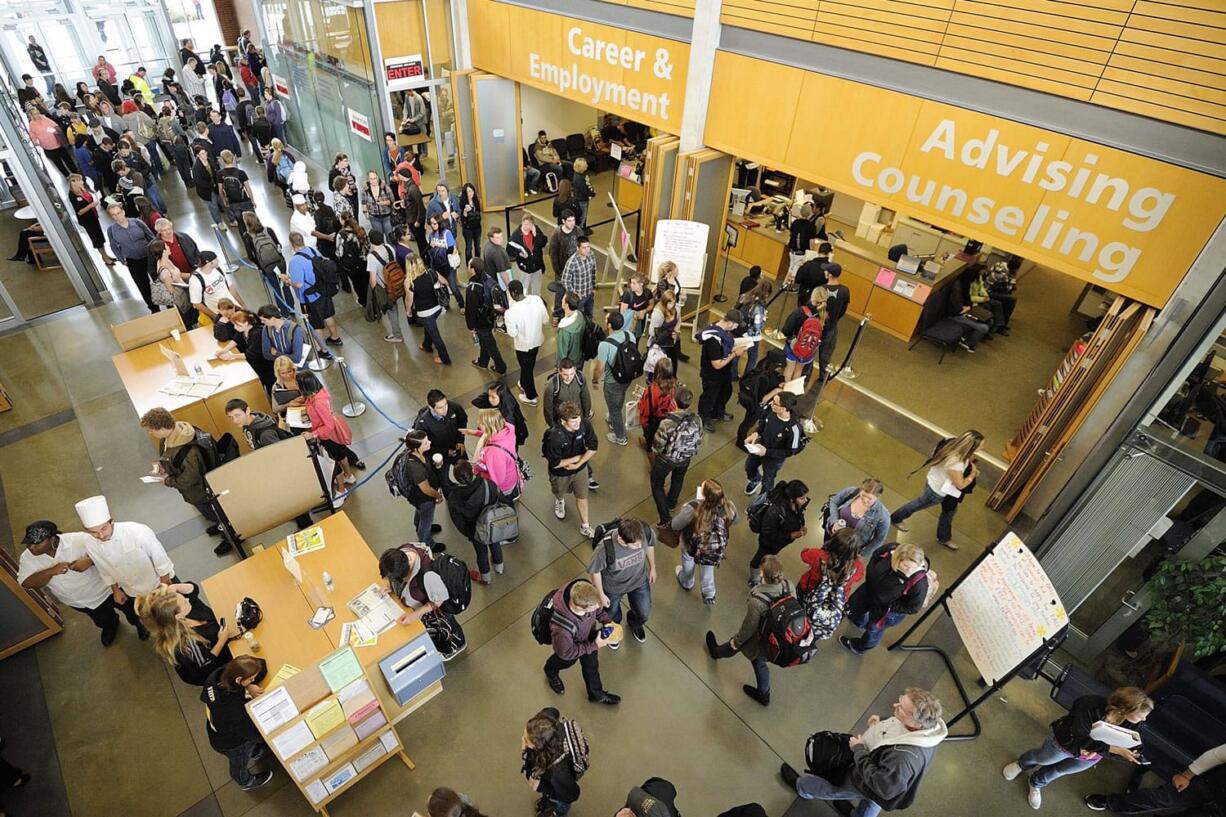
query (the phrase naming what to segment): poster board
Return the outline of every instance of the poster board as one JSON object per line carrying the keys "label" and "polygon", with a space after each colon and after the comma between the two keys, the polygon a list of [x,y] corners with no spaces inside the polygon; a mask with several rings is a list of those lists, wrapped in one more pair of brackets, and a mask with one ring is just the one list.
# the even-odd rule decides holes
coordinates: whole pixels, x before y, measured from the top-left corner
{"label": "poster board", "polygon": [[658,265],[670,260],[678,266],[678,280],[682,289],[701,290],[706,264],[706,251],[710,226],[701,222],[676,219],[660,219],[656,223],[652,256],[651,279],[653,283],[658,280]]}
{"label": "poster board", "polygon": [[994,684],[1014,671],[1068,624],[1068,616],[1053,585],[1037,559],[1016,534],[1010,532],[1004,536],[949,594],[946,605],[962,640],[977,669],[988,684]]}
{"label": "poster board", "polygon": [[[258,449],[218,467],[205,476],[231,527],[241,539],[248,539],[294,518],[327,501],[319,474],[312,462],[312,455],[305,436],[297,436]],[[276,474],[275,487],[270,489],[268,477]],[[331,473],[331,465],[327,463],[327,473]]]}

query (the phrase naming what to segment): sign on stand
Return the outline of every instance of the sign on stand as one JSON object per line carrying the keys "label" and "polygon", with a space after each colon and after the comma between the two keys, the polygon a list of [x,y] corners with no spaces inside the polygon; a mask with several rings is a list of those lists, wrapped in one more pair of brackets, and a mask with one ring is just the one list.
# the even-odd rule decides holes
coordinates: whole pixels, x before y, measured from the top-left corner
{"label": "sign on stand", "polygon": [[425,80],[425,76],[423,58],[421,54],[414,54],[405,56],[387,58],[384,60],[387,85],[389,91],[399,91],[422,84]]}

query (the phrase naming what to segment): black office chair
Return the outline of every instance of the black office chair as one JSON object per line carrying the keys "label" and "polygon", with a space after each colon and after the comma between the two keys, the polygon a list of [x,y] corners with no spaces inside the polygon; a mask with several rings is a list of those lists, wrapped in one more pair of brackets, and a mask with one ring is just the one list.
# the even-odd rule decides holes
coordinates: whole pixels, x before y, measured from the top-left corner
{"label": "black office chair", "polygon": [[551,145],[556,149],[560,158],[564,160],[576,158],[571,156],[568,150],[567,140],[562,138],[556,138],[550,140]]}
{"label": "black office chair", "polygon": [[960,324],[949,319],[942,319],[925,328],[917,339],[911,343],[907,350],[913,350],[918,343],[925,340],[940,346],[942,350],[938,361],[938,365],[942,364],[947,353],[955,351],[965,331],[965,327]]}
{"label": "black office chair", "polygon": [[574,133],[566,136],[565,140],[568,156],[572,161],[578,158],[584,158],[588,160],[589,164],[593,163],[596,157],[587,149],[586,141],[582,133]]}

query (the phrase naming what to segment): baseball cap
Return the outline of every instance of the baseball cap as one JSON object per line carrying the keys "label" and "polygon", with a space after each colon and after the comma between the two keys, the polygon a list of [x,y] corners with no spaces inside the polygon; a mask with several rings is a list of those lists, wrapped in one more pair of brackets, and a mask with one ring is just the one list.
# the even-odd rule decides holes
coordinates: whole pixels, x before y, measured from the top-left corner
{"label": "baseball cap", "polygon": [[739,309],[734,308],[727,311],[724,316],[723,320],[740,325],[744,323],[743,315]]}
{"label": "baseball cap", "polygon": [[33,545],[38,544],[60,533],[58,526],[54,522],[47,520],[40,520],[34,522],[27,526],[24,538],[23,537],[22,544],[27,545]]}
{"label": "baseball cap", "polygon": [[293,194],[291,201],[293,205],[306,204],[307,202],[305,196],[301,194]]}

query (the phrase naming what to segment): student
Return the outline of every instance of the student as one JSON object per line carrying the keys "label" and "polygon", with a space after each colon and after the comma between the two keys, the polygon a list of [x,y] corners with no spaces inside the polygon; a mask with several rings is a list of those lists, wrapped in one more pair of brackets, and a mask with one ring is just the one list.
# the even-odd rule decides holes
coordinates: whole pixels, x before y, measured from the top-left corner
{"label": "student", "polygon": [[100,494],[80,501],[74,504],[83,528],[90,538],[85,542],[86,554],[97,568],[102,580],[110,587],[114,603],[136,629],[141,640],[147,640],[150,634],[135,613],[135,598],[150,592],[160,584],[170,584],[174,579],[174,565],[153,530],[146,525],[134,522],[114,522],[106,498]]}
{"label": "student", "polygon": [[538,354],[545,341],[544,328],[550,321],[548,309],[538,295],[526,294],[523,282],[514,279],[508,286],[510,304],[504,316],[505,331],[512,338],[518,365],[520,369],[520,389],[517,396],[520,401],[533,406],[538,405],[538,395],[535,383],[535,368]]}
{"label": "student", "polygon": [[428,546],[431,551],[438,553],[445,552],[445,545],[434,540],[434,534],[442,529],[433,522],[437,505],[443,501],[441,465],[444,457],[437,453],[433,455],[437,460],[431,462],[432,441],[425,431],[415,428],[404,437],[406,450],[399,455],[392,465],[392,483],[397,490],[414,508],[414,525],[418,541]]}
{"label": "student", "polygon": [[801,551],[801,560],[810,567],[800,578],[798,598],[805,607],[813,631],[818,640],[830,639],[844,617],[847,599],[851,594],[851,589],[864,575],[864,567],[857,555],[857,547],[854,532],[848,528],[842,528],[827,539],[824,548],[806,548]]}
{"label": "student", "polygon": [[638,401],[638,419],[643,432],[642,441],[650,457],[654,457],[653,448],[654,438],[660,424],[667,415],[676,410],[674,395],[678,386],[671,361],[666,358],[660,358],[657,363],[654,373],[649,379],[649,384]]}
{"label": "student", "polygon": [[525,292],[538,297],[541,291],[541,280],[544,269],[544,254],[548,241],[547,237],[536,228],[535,221],[531,214],[525,211],[522,216],[520,227],[511,234],[508,245],[508,253],[518,268]]}
{"label": "student", "polygon": [[653,294],[646,289],[646,279],[641,275],[636,273],[631,277],[628,288],[622,292],[619,301],[624,324],[636,337],[640,337],[646,327],[649,310],[653,302]]}
{"label": "student", "polygon": [[868,559],[884,544],[890,528],[889,510],[880,499],[885,487],[881,481],[871,477],[862,481],[861,485],[848,487],[833,494],[828,498],[825,510],[824,533],[827,540],[841,529],[848,529],[854,532],[858,553]]}
{"label": "student", "polygon": [[298,371],[295,377],[311,427],[311,433],[320,443],[330,459],[336,464],[333,476],[334,493],[341,496],[345,491],[345,486],[356,484],[355,469],[361,470],[367,467],[348,446],[352,439],[352,432],[347,424],[332,411],[329,393],[314,373],[309,371]]}
{"label": "student", "polygon": [[891,514],[891,523],[904,533],[909,530],[901,523],[918,511],[940,503],[941,508],[936,535],[939,543],[955,551],[959,548],[952,540],[952,522],[957,510],[958,500],[976,481],[978,476],[977,453],[984,440],[983,435],[976,430],[968,430],[957,437],[944,439],[937,445],[932,454],[921,466],[910,473],[909,477],[927,468],[924,489],[920,496],[906,503]]}
{"label": "student", "polygon": [[681,358],[680,335],[679,329],[680,315],[675,294],[670,290],[654,295],[654,304],[648,323],[648,334],[665,352],[671,362],[674,373],[678,372],[678,365]]}
{"label": "student", "polygon": [[[362,209],[369,219],[372,230],[379,230],[386,236],[393,231],[392,213],[395,194],[389,186],[384,184],[378,173],[372,170],[367,172],[367,178],[361,193]],[[357,216],[356,210],[352,215]]]}
{"label": "student", "polygon": [[464,314],[467,327],[477,342],[479,349],[478,357],[470,361],[473,366],[480,369],[488,368],[500,376],[506,373],[507,367],[498,347],[494,334],[499,315],[499,304],[493,299],[492,291],[497,285],[487,274],[484,262],[477,256],[468,261],[469,282],[465,293]]}
{"label": "student", "polygon": [[[523,447],[529,437],[529,433],[526,420],[517,400],[513,398],[506,383],[500,380],[494,380],[487,383],[483,392],[477,394],[471,401],[471,405],[479,409],[497,409],[504,418],[507,424],[513,427],[517,446]],[[476,437],[477,432],[468,432]]]}
{"label": "student", "polygon": [[1112,794],[1088,794],[1082,800],[1091,811],[1110,811],[1117,814],[1135,815],[1142,814],[1181,814],[1202,806],[1210,807],[1215,805],[1221,811],[1226,793],[1226,742],[1205,751],[1189,764],[1186,769],[1173,775],[1168,784],[1156,788],[1140,789]]}
{"label": "student", "polygon": [[1090,694],[1077,698],[1066,715],[1052,722],[1050,732],[1040,747],[1025,752],[1003,768],[1002,775],[1011,782],[1023,772],[1027,772],[1028,802],[1032,809],[1040,809],[1042,802],[1042,789],[1058,778],[1090,769],[1108,754],[1113,754],[1133,764],[1140,762],[1140,747],[1130,749],[1109,745],[1091,737],[1092,727],[1101,722],[1136,731],[1154,709],[1154,702],[1140,688],[1122,686],[1106,696]]}
{"label": "student", "polygon": [[[475,185],[466,182],[461,189],[459,225],[465,244],[464,262],[469,262],[475,257],[482,257],[481,247],[482,207]],[[489,267],[490,276],[496,276],[509,267],[509,258],[506,266]]]}
{"label": "student", "polygon": [[752,342],[746,355],[745,370],[747,374],[758,362],[761,341],[765,330],[768,314],[767,304],[773,291],[769,281],[762,281],[740,297],[737,302],[737,307],[745,317],[746,323],[744,337]]}
{"label": "student", "polygon": [[746,353],[746,346],[736,347],[731,333],[743,324],[743,315],[735,308],[729,310],[723,317],[701,331],[697,337],[701,347],[700,372],[702,389],[697,413],[703,418],[705,431],[714,432],[714,422],[733,419],[726,411],[726,405],[732,393],[732,379],[735,369],[735,361]]}
{"label": "student", "polygon": [[406,289],[404,305],[406,319],[411,320],[415,317],[425,330],[423,340],[418,346],[422,351],[433,354],[433,364],[451,366],[451,361],[447,347],[438,328],[438,320],[443,311],[435,283],[442,283],[443,279],[419,259],[405,271],[411,283]]}
{"label": "student", "polygon": [[612,621],[602,602],[601,594],[592,583],[584,579],[575,579],[554,592],[550,625],[552,652],[544,667],[544,673],[551,690],[560,695],[565,693],[565,687],[559,673],[580,662],[589,701],[609,705],[617,705],[621,700],[619,696],[604,690],[599,673],[598,650],[609,645],[609,640],[602,635],[602,627]]}
{"label": "student", "polygon": [[[486,272],[502,291],[506,292],[512,279],[512,265],[511,258],[505,245],[506,238],[501,227],[494,226],[487,232],[487,239],[481,247],[480,256],[485,265]],[[478,255],[474,249],[473,256]]]}
{"label": "student", "polygon": [[208,679],[199,697],[206,707],[206,729],[211,748],[228,758],[230,776],[242,791],[250,791],[268,783],[274,775],[272,768],[255,774],[248,769],[251,763],[267,756],[268,750],[259,731],[251,720],[246,709],[246,702],[264,693],[257,681],[266,675],[267,669],[263,660],[246,654],[234,659],[214,672]]}
{"label": "student", "polygon": [[634,372],[623,371],[619,366],[619,361],[624,353],[623,347],[634,346],[637,350],[637,340],[635,334],[624,327],[623,314],[612,312],[606,315],[607,337],[600,342],[592,374],[594,382],[601,382],[607,411],[606,420],[611,430],[606,434],[606,439],[615,445],[626,446],[628,442],[625,426],[625,404],[626,393],[636,377]]}
{"label": "student", "polygon": [[560,319],[556,324],[557,354],[559,358],[568,358],[581,367],[587,360],[583,350],[583,339],[586,332],[589,320],[580,310],[580,299],[575,293],[566,293],[560,300]]}
{"label": "student", "polygon": [[865,582],[859,586],[848,601],[847,617],[850,622],[865,631],[857,639],[841,635],[838,642],[854,655],[861,655],[878,645],[885,629],[901,622],[906,616],[920,612],[929,604],[940,588],[936,572],[930,569],[923,550],[918,545],[893,543],[877,551],[869,562]]}
{"label": "student", "polygon": [[[556,281],[549,287],[555,294],[553,313],[557,318],[562,315],[562,298],[568,291],[562,278],[571,257],[577,253],[578,241],[581,234],[576,225],[574,211],[567,210],[561,214],[559,225],[550,238],[548,250]],[[590,321],[591,313],[590,308],[583,312]],[[583,303],[582,296],[578,300]]]}
{"label": "student", "polygon": [[581,523],[581,533],[588,538],[595,533],[588,520],[588,492],[590,488],[587,464],[597,451],[598,443],[594,430],[575,403],[564,403],[558,408],[556,424],[546,431],[542,441],[542,454],[547,459],[551,487],[554,498],[554,516],[561,521],[566,518],[565,494],[573,494]]}
{"label": "student", "polygon": [[831,263],[824,266],[826,296],[825,300],[827,318],[824,324],[818,355],[819,369],[822,379],[828,379],[833,373],[830,365],[837,343],[839,321],[847,312],[850,301],[850,289],[840,282],[842,267],[836,263]]}
{"label": "student", "polygon": [[200,267],[189,276],[189,300],[197,312],[213,321],[217,321],[219,304],[223,300],[229,300],[237,306],[247,307],[235,290],[231,288],[225,272],[221,269],[217,255],[211,251],[206,250],[199,252]]}
{"label": "student", "polygon": [[486,508],[499,504],[510,504],[511,500],[497,486],[494,482],[475,473],[475,465],[465,460],[455,464],[452,473],[453,482],[446,497],[449,515],[457,530],[471,542],[476,556],[477,569],[470,571],[471,580],[488,586],[493,578],[493,573],[502,574],[505,569],[502,541],[485,543],[477,540],[476,527],[479,518]]}
{"label": "student", "polygon": [[587,418],[591,416],[592,410],[590,393],[585,380],[574,360],[566,356],[560,356],[556,370],[547,377],[543,387],[544,400],[543,405],[543,413],[546,424],[549,428],[556,424],[558,408],[565,403],[571,402],[580,407],[581,416]]}
{"label": "student", "polygon": [[805,369],[813,363],[820,349],[820,344],[827,318],[824,289],[813,289],[808,303],[801,303],[788,317],[782,325],[781,330],[786,339],[784,345],[787,362],[784,372],[785,382],[790,382],[802,376]]}
{"label": "student", "polygon": [[670,528],[680,533],[681,564],[675,568],[678,584],[687,592],[693,589],[695,566],[698,565],[704,605],[715,605],[716,595],[715,571],[725,557],[731,528],[739,518],[736,506],[726,497],[721,484],[712,478],[701,483],[698,498],[687,502],[670,521]]}
{"label": "student", "polygon": [[413,429],[422,431],[429,439],[431,451],[441,455],[444,461],[450,464],[467,457],[464,436],[470,433],[467,428],[469,419],[466,411],[460,403],[451,400],[438,388],[428,390],[426,397],[426,406],[420,410],[413,424]]}
{"label": "student", "polygon": [[832,263],[833,253],[831,243],[822,243],[819,247],[817,256],[802,263],[795,273],[793,285],[797,292],[797,304],[810,304],[812,292],[820,287],[825,280],[824,270],[827,264]]}
{"label": "student", "polygon": [[991,330],[989,325],[974,318],[970,313],[973,307],[969,295],[969,283],[960,279],[953,282],[949,289],[946,318],[961,325],[964,330],[958,345],[969,353],[974,353],[979,342],[991,339]]}
{"label": "student", "polygon": [[387,246],[385,234],[378,230],[372,230],[369,234],[369,249],[366,259],[367,286],[370,292],[381,292],[388,302],[382,316],[387,332],[384,337],[385,341],[397,343],[404,341],[399,316],[403,309],[403,300],[405,292],[405,271],[392,247]]}
{"label": "student", "polygon": [[[536,807],[537,817],[565,817],[581,793],[577,780],[584,767],[577,766],[580,761],[575,757],[578,751],[573,744],[575,736],[582,740],[582,735],[573,724],[561,718],[559,710],[548,706],[532,717],[527,723],[521,741],[522,771],[531,789],[540,795]],[[586,741],[582,748],[586,752]]]}
{"label": "student", "polygon": [[117,634],[119,621],[111,591],[87,553],[87,543],[93,538],[84,533],[62,533],[54,522],[40,519],[27,526],[22,544],[28,547],[20,553],[17,580],[26,590],[42,589],[48,592],[60,603],[88,616],[101,631],[101,642],[104,647],[111,646]]}
{"label": "student", "polygon": [[216,176],[220,201],[235,226],[240,226],[239,221],[243,212],[254,212],[254,205],[252,187],[247,173],[236,165],[236,155],[227,149],[220,152],[221,167]]}
{"label": "student", "polygon": [[[196,508],[210,523],[206,531],[209,535],[222,536],[220,521],[204,477],[206,471],[204,457],[196,440],[196,428],[189,422],[175,420],[165,408],[152,408],[141,417],[140,426],[157,440],[159,455],[153,474],[162,479],[163,484],[176,489],[186,503]],[[224,540],[214,550],[214,554],[221,555],[232,549],[230,543]]]}
{"label": "student", "polygon": [[467,797],[449,788],[439,787],[432,792],[428,802],[427,813],[428,817],[486,817],[471,802]]}
{"label": "student", "polygon": [[[629,598],[628,626],[636,641],[643,644],[646,639],[645,625],[649,618],[651,609],[651,588],[657,578],[655,551],[656,536],[651,527],[639,520],[626,516],[617,520],[617,525],[606,528],[604,538],[594,543],[593,554],[586,568],[593,585],[600,594],[602,602],[612,621],[621,624],[621,600],[624,595]],[[615,651],[621,644],[610,644]]]}
{"label": "student", "polygon": [[285,318],[277,307],[269,304],[260,307],[256,314],[264,329],[261,341],[263,354],[266,359],[276,361],[283,357],[288,358],[294,368],[305,366],[306,360],[311,350],[299,325]]}
{"label": "student", "polygon": [[738,402],[745,411],[745,415],[737,430],[736,440],[738,447],[743,447],[746,436],[755,429],[762,418],[766,413],[775,396],[781,392],[784,381],[783,370],[786,364],[785,353],[781,350],[771,348],[740,380],[738,391]]}
{"label": "student", "polygon": [[420,620],[444,661],[449,661],[459,655],[466,647],[466,636],[454,615],[443,606],[450,598],[449,591],[439,574],[431,569],[432,557],[429,549],[411,544],[404,544],[397,548],[389,548],[382,553],[379,560],[380,577],[388,580],[387,590],[411,610],[398,618],[399,624],[408,625]]}
{"label": "student", "polygon": [[174,668],[181,680],[195,686],[204,686],[210,677],[232,659],[229,642],[240,637],[237,628],[227,624],[225,619],[217,620],[211,608],[200,599],[198,587],[190,582],[156,586],[151,592],[136,599],[136,610],[146,628],[150,632],[155,653]]}
{"label": "student", "polygon": [[796,412],[797,397],[794,393],[779,391],[770,402],[769,409],[759,421],[757,429],[746,436],[744,446],[749,453],[745,461],[747,480],[745,491],[746,495],[752,495],[760,488],[769,493],[785,460],[801,452],[807,442]]}
{"label": "student", "polygon": [[785,577],[782,564],[775,555],[767,555],[760,562],[761,582],[754,585],[748,596],[746,613],[738,632],[725,643],[719,643],[711,630],[707,630],[705,638],[707,650],[713,660],[730,657],[739,652],[751,662],[755,676],[755,685],[743,685],[742,690],[749,697],[763,706],[768,706],[770,702],[770,666],[764,657],[759,635],[764,618],[774,602],[785,596],[794,595],[793,587]]}
{"label": "student", "polygon": [[[321,344],[332,346],[343,346],[335,316],[335,308],[332,296],[322,290],[322,283],[318,282],[314,268],[314,260],[322,255],[319,251],[306,243],[306,237],[291,226],[289,239],[292,255],[289,264],[289,285],[294,288],[308,318],[309,323]],[[320,349],[318,355],[330,360],[331,356],[326,350]]]}
{"label": "student", "polygon": [[[576,242],[576,251],[566,262],[562,273],[560,283],[565,292],[576,294],[580,300],[580,309],[588,319],[592,319],[597,270],[595,258],[589,241],[586,236],[580,235]],[[573,222],[573,216],[566,219]]]}
{"label": "student", "polygon": [[675,805],[677,790],[670,781],[657,777],[652,777],[633,789],[628,793],[625,806],[615,813],[614,817],[680,817]]}
{"label": "student", "polygon": [[586,235],[590,235],[592,231],[587,227],[588,213],[590,202],[598,195],[589,178],[587,160],[581,157],[574,160],[571,182],[572,191],[577,205],[577,222],[579,227]]}
{"label": "student", "polygon": [[233,398],[225,404],[225,414],[238,427],[252,449],[255,450],[291,437],[290,433],[280,428],[274,418],[262,412],[251,410],[249,404],[241,398]]}
{"label": "student", "polygon": [[[653,499],[661,526],[669,524],[683,489],[685,476],[689,466],[701,446],[704,431],[702,421],[691,409],[694,395],[688,387],[682,385],[677,387],[672,397],[676,409],[662,419],[654,434],[651,448],[653,455],[650,472],[650,481]],[[665,482],[669,482],[669,488],[665,490]]]}
{"label": "student", "polygon": [[[894,704],[892,717],[883,719],[873,714],[868,720],[866,729],[862,735],[818,733],[829,739],[814,743],[813,755],[807,758],[808,774],[800,774],[787,763],[782,764],[780,773],[785,784],[804,799],[831,801],[836,810],[854,817],[876,817],[884,809],[891,811],[905,810],[913,804],[921,782],[930,767],[937,748],[948,734],[940,701],[929,691],[910,686]],[[839,801],[859,800],[854,810],[842,811]]]}
{"label": "student", "polygon": [[477,446],[473,456],[473,466],[478,475],[491,480],[496,487],[512,500],[518,499],[521,489],[518,448],[515,426],[496,408],[479,409],[478,424],[479,435]]}
{"label": "student", "polygon": [[777,483],[762,501],[766,506],[760,517],[757,549],[750,561],[750,587],[755,586],[762,580],[760,567],[765,557],[778,554],[793,541],[807,534],[805,511],[810,502],[808,486],[799,479]]}

